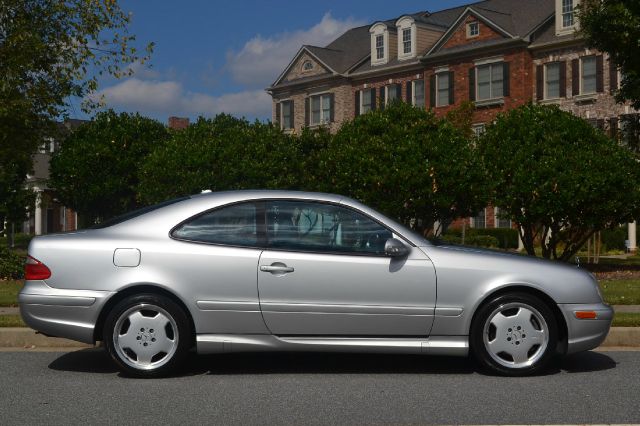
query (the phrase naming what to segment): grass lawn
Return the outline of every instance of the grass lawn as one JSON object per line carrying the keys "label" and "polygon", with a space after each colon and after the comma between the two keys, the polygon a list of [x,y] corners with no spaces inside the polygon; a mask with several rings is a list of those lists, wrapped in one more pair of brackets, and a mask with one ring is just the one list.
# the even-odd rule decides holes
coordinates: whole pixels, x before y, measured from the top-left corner
{"label": "grass lawn", "polygon": [[0,280],[0,306],[6,307],[11,306],[18,306],[17,296],[19,292],[23,285],[23,280],[10,280],[4,281]]}
{"label": "grass lawn", "polygon": [[0,315],[0,327],[26,327],[26,326],[19,315]]}
{"label": "grass lawn", "polygon": [[621,327],[640,327],[640,313],[616,313],[613,322],[612,326]]}
{"label": "grass lawn", "polygon": [[618,280],[600,280],[600,285],[604,297],[607,303],[614,305],[640,305],[640,279],[622,279]]}

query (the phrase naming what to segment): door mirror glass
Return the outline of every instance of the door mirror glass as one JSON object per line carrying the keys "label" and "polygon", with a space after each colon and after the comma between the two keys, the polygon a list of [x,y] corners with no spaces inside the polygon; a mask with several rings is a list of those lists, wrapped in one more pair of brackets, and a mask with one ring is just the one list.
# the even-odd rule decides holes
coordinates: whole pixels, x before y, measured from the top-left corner
{"label": "door mirror glass", "polygon": [[397,239],[391,238],[386,241],[385,246],[385,254],[390,257],[403,257],[409,254],[409,248],[403,243]]}

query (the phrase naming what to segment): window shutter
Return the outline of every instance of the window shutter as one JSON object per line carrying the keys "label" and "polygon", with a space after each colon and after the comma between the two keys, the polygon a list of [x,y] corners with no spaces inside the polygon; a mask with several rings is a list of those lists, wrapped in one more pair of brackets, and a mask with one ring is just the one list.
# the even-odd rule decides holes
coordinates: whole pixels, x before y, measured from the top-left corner
{"label": "window shutter", "polygon": [[380,95],[379,97],[380,103],[380,109],[383,110],[384,110],[385,106],[385,87],[380,87],[379,91]]}
{"label": "window shutter", "polygon": [[615,140],[617,140],[618,134],[618,118],[616,117],[612,117],[609,121],[609,127],[610,137]]}
{"label": "window shutter", "polygon": [[430,107],[435,109],[436,105],[436,75],[434,74],[435,75],[431,75],[430,80],[429,90],[430,94]]}
{"label": "window shutter", "polygon": [[476,98],[475,93],[475,67],[473,67],[469,69],[468,77],[469,75],[469,100],[473,102],[475,102]]}
{"label": "window shutter", "polygon": [[399,83],[395,85],[396,94],[396,98],[398,101],[402,101],[403,100],[402,93],[402,85],[403,84]]}
{"label": "window shutter", "polygon": [[605,120],[603,119],[597,119],[596,122],[596,127],[599,129],[604,131],[605,124]]}
{"label": "window shutter", "polygon": [[579,69],[580,63],[579,59],[573,59],[572,62],[572,96],[576,96],[579,95],[580,91],[580,73]]}
{"label": "window shutter", "polygon": [[536,68],[536,99],[539,101],[543,99],[544,97],[544,66],[539,64]]}
{"label": "window shutter", "polygon": [[559,95],[562,99],[566,97],[566,61],[562,61],[561,63],[560,61],[560,73],[559,84],[560,86]]}
{"label": "window shutter", "polygon": [[361,100],[360,102],[361,96],[361,92],[359,91],[355,91],[355,116],[359,116],[361,113]]}
{"label": "window shutter", "polygon": [[291,100],[290,103],[290,110],[289,127],[290,129],[294,129],[295,119],[295,109],[294,107],[295,105],[293,100]]}
{"label": "window shutter", "polygon": [[604,91],[603,76],[603,56],[599,54],[596,58],[596,92],[601,93]]}
{"label": "window shutter", "polygon": [[404,87],[405,85],[404,95],[405,93],[404,100],[405,102],[409,104],[413,103],[412,102],[412,95],[411,97],[412,91],[412,82],[410,81],[406,81]]}
{"label": "window shutter", "polygon": [[454,96],[454,73],[455,72],[451,71],[448,73],[449,81],[449,88],[448,86],[449,92],[449,105],[454,105],[455,101]]}
{"label": "window shutter", "polygon": [[616,92],[618,84],[618,70],[616,66],[612,61],[610,57],[609,59],[610,89],[610,93],[613,94]]}
{"label": "window shutter", "polygon": [[510,96],[510,67],[508,62],[504,62],[503,65],[503,96],[506,97]]}
{"label": "window shutter", "polygon": [[333,93],[329,94],[330,110],[330,121],[332,124],[335,120],[335,95],[336,94]]}
{"label": "window shutter", "polygon": [[275,108],[275,120],[274,122],[280,127],[281,108],[281,103],[276,103]]}
{"label": "window shutter", "polygon": [[376,91],[373,87],[371,90],[370,88],[371,104],[371,110],[375,110],[376,108]]}
{"label": "window shutter", "polygon": [[305,99],[305,124],[307,127],[310,126],[310,98],[308,97],[306,98]]}

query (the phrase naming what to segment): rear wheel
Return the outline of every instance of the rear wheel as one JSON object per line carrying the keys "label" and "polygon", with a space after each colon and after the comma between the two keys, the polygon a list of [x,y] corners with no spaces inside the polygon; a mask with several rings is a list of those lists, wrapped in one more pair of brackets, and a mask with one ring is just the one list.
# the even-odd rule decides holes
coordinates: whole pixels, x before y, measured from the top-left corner
{"label": "rear wheel", "polygon": [[192,333],[187,315],[182,308],[170,299],[164,296],[155,294],[141,294],[126,299],[117,304],[107,316],[103,334],[106,347],[111,357],[122,371],[127,374],[138,377],[160,377],[171,373],[181,364],[191,346],[192,340]]}
{"label": "rear wheel", "polygon": [[510,293],[493,298],[479,308],[471,328],[471,349],[475,356],[482,366],[500,374],[512,376],[521,376],[533,374],[545,368],[554,355],[557,342],[557,327],[555,317],[550,308],[541,299],[526,293]]}

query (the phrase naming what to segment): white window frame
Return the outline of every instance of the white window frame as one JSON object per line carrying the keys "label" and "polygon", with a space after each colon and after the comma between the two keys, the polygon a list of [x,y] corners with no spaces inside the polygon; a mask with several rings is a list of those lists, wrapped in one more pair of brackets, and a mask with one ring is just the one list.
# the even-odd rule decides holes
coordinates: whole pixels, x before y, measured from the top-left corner
{"label": "white window frame", "polygon": [[[412,105],[416,107],[420,107],[424,108],[426,106],[425,93],[425,80],[423,79],[417,79],[412,81],[411,82],[411,89],[412,93],[411,100]],[[418,82],[422,82],[422,104],[421,106],[417,105],[416,86],[417,81]]]}
{"label": "white window frame", "polygon": [[[318,126],[327,125],[331,123],[331,104],[329,104],[329,117],[324,117],[323,101],[325,97],[330,98],[331,92],[324,92],[322,93],[313,94],[309,96],[309,126]],[[313,98],[320,98],[320,122],[314,122],[313,117]]]}
{"label": "white window frame", "polygon": [[[560,74],[561,68],[560,62],[551,62],[544,64],[543,70],[543,74],[544,79],[543,84],[544,96],[544,100],[560,99],[561,88],[560,86],[561,82],[561,78]],[[558,65],[558,96],[553,98],[549,97],[548,92],[547,67],[554,65]]]}
{"label": "white window frame", "polygon": [[500,208],[496,207],[494,209],[494,228],[499,229],[512,229],[513,225],[513,221],[511,219],[507,219],[509,223],[508,227],[500,227],[499,224],[501,223],[499,223],[501,219],[499,217],[499,212]]}
{"label": "white window frame", "polygon": [[[403,28],[402,31],[402,55],[410,55],[412,52],[412,32],[411,28]],[[408,48],[407,50],[407,46],[408,44]]]}
{"label": "white window frame", "polygon": [[484,123],[478,123],[472,125],[472,129],[476,138],[478,138],[482,136],[486,130],[486,127]]}
{"label": "white window frame", "polygon": [[[390,87],[393,86],[395,87],[397,83],[394,82],[384,86],[385,94],[385,106],[386,106],[390,103],[389,90]],[[402,86],[400,86],[400,93],[396,93],[396,97],[392,100],[402,100]]]}
{"label": "white window frame", "polygon": [[[477,20],[474,21],[468,22],[466,25],[466,32],[467,38],[474,38],[480,36],[480,32],[479,21]],[[475,26],[475,34],[473,30],[473,29]]]}
{"label": "white window frame", "polygon": [[381,61],[385,59],[384,44],[385,46],[384,39],[384,35],[380,34],[379,34],[375,36],[375,56],[377,61]]}
{"label": "white window frame", "polygon": [[293,108],[290,113],[292,117],[293,115],[294,126],[290,127],[286,127],[285,123],[286,123],[285,119],[283,118],[285,117],[284,112],[284,104],[287,103],[291,106],[292,99],[285,99],[280,101],[280,118],[279,116],[281,129],[286,131],[289,130],[293,130],[295,126],[295,118]]}
{"label": "white window frame", "polygon": [[[597,60],[595,55],[587,55],[589,56],[584,56],[580,58],[579,63],[579,86],[580,90],[579,95],[595,95],[597,92],[597,77],[598,73],[597,64]],[[594,90],[591,92],[585,93],[584,86],[584,77],[583,73],[584,67],[584,59],[592,59],[595,65],[594,69],[595,69],[594,77],[595,81]]]}
{"label": "white window frame", "polygon": [[[560,0],[561,13],[560,18],[562,28],[572,28],[575,24],[575,6],[573,0]],[[570,17],[570,21],[569,25],[565,24],[565,17]],[[570,6],[571,10],[568,10],[566,6]],[[570,2],[570,4],[566,5],[565,2]]]}
{"label": "white window frame", "polygon": [[[310,60],[305,60],[302,65],[302,72],[309,72],[313,70],[314,66],[313,62]],[[307,68],[306,67],[308,63],[310,66],[311,67]]]}
{"label": "white window frame", "polygon": [[435,106],[438,107],[450,106],[449,99],[449,86],[452,82],[448,82],[447,87],[447,100],[446,104],[441,104],[440,101],[440,88],[439,90],[440,77],[441,75],[446,74],[448,79],[449,77],[448,70],[442,70],[444,71],[436,72],[435,75],[435,92],[436,90],[435,97]]}
{"label": "white window frame", "polygon": [[486,208],[483,209],[484,215],[484,223],[481,225],[484,225],[480,228],[478,227],[477,218],[479,216],[473,216],[471,217],[473,224],[472,228],[482,229],[486,229],[487,227],[487,214]]}
{"label": "white window frame", "polygon": [[[570,12],[566,12],[563,6],[564,0],[556,0],[555,12],[556,20],[555,18],[556,26],[556,36],[565,35],[573,33],[575,30],[579,29],[578,17],[576,13],[577,6],[580,4],[580,0],[572,0],[572,4],[573,10]],[[564,16],[569,15],[567,14],[572,14],[573,18],[573,21],[571,25],[567,26],[564,25]]]}
{"label": "white window frame", "polygon": [[[475,68],[475,98],[477,102],[491,101],[504,98],[503,94],[499,96],[493,96],[493,82],[492,78],[493,72],[493,67],[498,66],[501,68],[503,89],[502,94],[504,91],[504,75],[503,71],[504,61],[500,60],[501,61],[476,63]],[[478,73],[480,67],[490,67],[490,72],[489,89],[490,97],[485,99],[480,99],[479,94],[479,83]]]}

